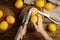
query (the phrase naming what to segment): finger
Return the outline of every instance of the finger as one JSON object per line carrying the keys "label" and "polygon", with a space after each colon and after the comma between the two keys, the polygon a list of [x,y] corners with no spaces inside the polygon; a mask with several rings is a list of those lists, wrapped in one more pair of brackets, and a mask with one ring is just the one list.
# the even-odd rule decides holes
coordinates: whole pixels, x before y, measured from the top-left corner
{"label": "finger", "polygon": [[27,25],[28,24],[24,23],[23,29],[27,29]]}
{"label": "finger", "polygon": [[37,13],[38,19],[38,25],[41,25],[42,23],[42,17],[38,14]]}
{"label": "finger", "polygon": [[36,24],[33,20],[31,20],[36,30],[38,29],[37,25]]}
{"label": "finger", "polygon": [[37,13],[38,21],[41,20],[42,22],[42,15],[38,14]]}
{"label": "finger", "polygon": [[32,23],[36,23],[32,20],[31,21]]}

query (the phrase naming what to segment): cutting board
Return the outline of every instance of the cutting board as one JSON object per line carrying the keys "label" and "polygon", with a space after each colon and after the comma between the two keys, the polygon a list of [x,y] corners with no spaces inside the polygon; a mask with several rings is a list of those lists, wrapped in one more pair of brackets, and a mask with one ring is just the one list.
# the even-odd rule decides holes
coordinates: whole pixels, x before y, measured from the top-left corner
{"label": "cutting board", "polygon": [[59,5],[60,5],[60,0],[49,0],[50,2],[55,3]]}
{"label": "cutting board", "polygon": [[60,23],[60,7],[55,7],[51,10],[45,10],[44,8],[44,12],[52,16],[54,20],[59,21]]}

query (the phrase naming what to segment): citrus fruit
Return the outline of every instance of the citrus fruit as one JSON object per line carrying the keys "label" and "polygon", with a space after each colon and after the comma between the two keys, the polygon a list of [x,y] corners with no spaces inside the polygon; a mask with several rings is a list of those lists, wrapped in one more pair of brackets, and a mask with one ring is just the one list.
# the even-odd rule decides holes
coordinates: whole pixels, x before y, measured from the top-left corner
{"label": "citrus fruit", "polygon": [[41,8],[44,6],[44,1],[42,1],[36,0],[35,2],[35,6]]}
{"label": "citrus fruit", "polygon": [[10,24],[14,24],[15,22],[15,18],[12,16],[7,16],[6,21]]}
{"label": "citrus fruit", "polygon": [[38,14],[37,13],[38,10],[34,7],[33,6],[30,10],[32,11],[32,15]]}
{"label": "citrus fruit", "polygon": [[56,30],[56,25],[52,23],[48,25],[48,30],[52,32],[55,32]]}
{"label": "citrus fruit", "polygon": [[45,9],[50,10],[53,8],[53,4],[51,3],[46,3],[44,6]]}
{"label": "citrus fruit", "polygon": [[38,19],[36,15],[32,15],[31,17],[31,21],[32,20],[35,22],[37,22]]}
{"label": "citrus fruit", "polygon": [[8,23],[6,21],[2,21],[0,25],[0,29],[3,30],[7,30],[8,28]]}
{"label": "citrus fruit", "polygon": [[1,19],[3,15],[3,11],[1,10],[0,10],[0,17]]}
{"label": "citrus fruit", "polygon": [[15,7],[21,9],[23,6],[23,1],[21,0],[19,0],[15,2]]}

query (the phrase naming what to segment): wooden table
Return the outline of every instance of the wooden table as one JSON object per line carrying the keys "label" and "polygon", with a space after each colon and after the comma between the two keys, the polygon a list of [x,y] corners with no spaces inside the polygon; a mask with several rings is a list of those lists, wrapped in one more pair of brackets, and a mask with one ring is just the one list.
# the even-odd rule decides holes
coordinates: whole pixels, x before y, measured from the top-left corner
{"label": "wooden table", "polygon": [[[60,40],[60,26],[57,25],[57,31],[53,33],[48,31],[47,30],[46,28],[49,23],[52,23],[50,20],[44,17],[43,20],[44,28],[46,31],[50,36],[51,37],[55,40]],[[33,32],[29,32],[25,35],[27,36],[24,36],[24,39],[27,40],[45,40],[41,34],[35,31],[34,32],[32,31]]]}
{"label": "wooden table", "polygon": [[[14,0],[12,0],[12,4],[11,1],[11,0],[8,2],[8,0],[7,1],[9,4],[8,6],[14,11],[17,21],[16,23],[18,23],[14,25],[11,29],[6,32],[2,33],[0,33],[0,40],[14,40],[14,38],[16,34],[19,27],[19,21],[18,16],[19,18],[19,14],[21,11],[20,10],[15,8],[16,7],[11,6],[14,4]],[[43,36],[39,33],[34,30],[30,29],[24,37],[23,40],[44,40]],[[51,21],[44,17],[43,20],[44,28],[51,37],[55,40],[60,40],[60,26],[57,26],[57,31],[54,33],[50,32],[46,30],[46,26],[50,23],[51,23]],[[0,1],[0,4],[3,4],[4,2],[4,5],[7,5],[6,1],[2,1],[1,3]],[[18,11],[17,12],[17,10],[18,10]]]}
{"label": "wooden table", "polygon": [[[0,33],[0,40],[14,40],[14,38],[18,29],[18,24],[17,24],[7,32],[3,33]],[[43,36],[39,33],[32,29],[28,29],[28,31],[24,37],[23,40],[44,40]],[[57,27],[57,31],[53,33],[46,30],[46,26],[50,23],[52,22],[50,21],[46,18],[42,18],[45,20],[43,20],[44,28],[51,37],[55,40],[60,40],[60,27],[58,25]]]}

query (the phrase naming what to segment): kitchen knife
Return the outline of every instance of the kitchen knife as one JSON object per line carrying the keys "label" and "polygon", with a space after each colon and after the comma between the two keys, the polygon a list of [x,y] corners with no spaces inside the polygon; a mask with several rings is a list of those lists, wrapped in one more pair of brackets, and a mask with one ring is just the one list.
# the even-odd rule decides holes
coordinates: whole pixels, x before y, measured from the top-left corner
{"label": "kitchen knife", "polygon": [[60,24],[60,22],[57,21],[53,19],[53,17],[45,13],[38,10],[38,13],[43,15],[44,16],[45,16],[50,19],[50,20],[56,24]]}

